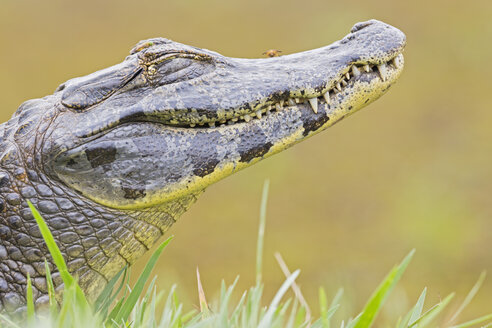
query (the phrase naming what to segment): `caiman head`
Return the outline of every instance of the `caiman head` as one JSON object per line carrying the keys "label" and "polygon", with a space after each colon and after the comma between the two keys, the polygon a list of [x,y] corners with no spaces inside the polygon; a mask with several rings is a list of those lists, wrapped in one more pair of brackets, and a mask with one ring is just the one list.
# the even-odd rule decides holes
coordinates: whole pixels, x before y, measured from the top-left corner
{"label": "caiman head", "polygon": [[[274,58],[254,59],[229,58],[214,52],[158,38],[140,42],[122,63],[83,77],[72,79],[59,86],[52,96],[27,102],[20,107],[16,115],[18,122],[28,122],[16,131],[17,149],[33,155],[24,160],[31,171],[38,172],[43,182],[73,204],[65,216],[77,215],[63,231],[73,229],[77,235],[72,238],[82,244],[97,234],[96,244],[104,255],[94,260],[100,254],[84,246],[73,252],[61,233],[59,239],[72,271],[80,273],[82,286],[91,294],[96,294],[102,282],[108,279],[126,263],[132,262],[154,243],[207,186],[235,172],[289,147],[325,129],[380,97],[397,79],[403,68],[404,34],[396,28],[375,20],[356,24],[344,39],[322,48]],[[62,229],[53,217],[65,215],[44,213],[52,230]],[[82,237],[77,227],[96,220],[91,230]],[[110,230],[105,236],[100,233],[101,229]],[[127,239],[137,240],[129,247]],[[119,241],[115,247],[112,240]]]}
{"label": "caiman head", "polygon": [[88,76],[71,80],[57,88],[60,95],[59,115],[54,121],[54,137],[48,148],[43,150],[45,163],[57,179],[92,200],[109,207],[121,209],[139,209],[163,204],[202,190],[210,184],[323,130],[381,96],[399,76],[403,66],[402,54],[405,38],[399,30],[377,21],[356,24],[348,36],[332,45],[314,50],[275,58],[259,59],[241,59],[225,57],[213,52],[184,45],[161,38],[144,41],[138,44],[122,63]]}

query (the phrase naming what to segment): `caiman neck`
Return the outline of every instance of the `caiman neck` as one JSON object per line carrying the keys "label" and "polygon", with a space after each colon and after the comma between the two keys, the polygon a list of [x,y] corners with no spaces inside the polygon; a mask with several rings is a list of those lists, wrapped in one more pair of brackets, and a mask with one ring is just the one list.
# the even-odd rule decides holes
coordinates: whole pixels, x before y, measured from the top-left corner
{"label": "caiman neck", "polygon": [[[80,284],[90,299],[94,299],[110,279],[127,264],[133,263],[145,252],[150,249],[172,224],[196,201],[198,194],[189,195],[170,203],[136,212],[116,210],[101,206],[81,196],[63,185],[52,180],[23,160],[15,147],[5,148],[6,142],[1,142],[4,146],[0,173],[0,285],[0,310],[15,311],[22,311],[22,306],[25,302],[27,273],[32,278],[35,300],[38,305],[47,302],[47,293],[44,264],[45,256],[53,273],[54,284],[60,289],[62,285],[62,281],[55,267],[27,204],[28,199],[38,209],[52,232],[71,273],[79,278]],[[0,125],[0,139],[3,135],[4,125]]]}

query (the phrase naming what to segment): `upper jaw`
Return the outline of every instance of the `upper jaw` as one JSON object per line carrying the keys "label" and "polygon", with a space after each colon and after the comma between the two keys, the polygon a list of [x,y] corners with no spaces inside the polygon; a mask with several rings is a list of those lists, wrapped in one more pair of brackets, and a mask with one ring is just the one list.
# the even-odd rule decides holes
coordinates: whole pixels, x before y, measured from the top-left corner
{"label": "upper jaw", "polygon": [[287,106],[304,102],[309,103],[316,113],[316,103],[329,102],[349,82],[359,78],[358,72],[367,77],[377,68],[382,83],[389,85],[397,77],[403,66],[402,52],[405,44],[405,35],[398,29],[378,21],[370,21],[356,24],[351,33],[341,40],[325,47],[281,57],[261,59],[247,59],[227,58],[206,50],[207,55],[214,59],[215,67],[214,71],[193,80],[163,85],[155,88],[150,87],[132,91],[132,83],[99,104],[83,113],[77,113],[79,123],[74,133],[80,137],[94,136],[120,124],[136,121],[148,121],[185,128],[214,127],[260,118],[265,114],[275,110],[281,110]]}
{"label": "upper jaw", "polygon": [[[146,110],[146,117],[159,117],[163,124],[182,127],[214,127],[259,118],[272,111],[281,110],[287,106],[304,102],[308,102],[316,114],[317,103],[324,102],[329,103],[331,98],[342,91],[351,81],[370,75],[374,71],[378,73],[381,83],[390,84],[397,78],[403,66],[403,51],[405,43],[405,35],[397,29],[381,22],[375,20],[356,24],[345,38],[328,46],[312,50],[274,58],[252,59],[224,58],[223,64],[217,66],[214,73],[199,80],[195,83],[161,86],[155,93],[155,97],[150,96],[154,110]],[[180,107],[171,106],[173,95],[180,100]],[[167,109],[172,107],[172,113]]]}

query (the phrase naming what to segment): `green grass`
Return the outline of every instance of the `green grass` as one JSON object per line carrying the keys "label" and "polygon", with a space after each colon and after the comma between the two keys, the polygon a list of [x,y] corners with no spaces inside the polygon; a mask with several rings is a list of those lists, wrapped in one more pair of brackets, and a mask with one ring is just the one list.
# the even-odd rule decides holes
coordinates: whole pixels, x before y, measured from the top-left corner
{"label": "green grass", "polygon": [[[339,290],[330,302],[323,287],[319,291],[319,318],[312,318],[310,309],[295,281],[300,273],[299,269],[290,274],[279,254],[277,258],[287,278],[267,306],[263,296],[262,269],[263,242],[266,216],[268,181],[264,184],[260,213],[260,221],[257,248],[256,274],[257,278],[256,284],[248,290],[243,292],[239,301],[233,302],[233,294],[237,280],[228,287],[223,281],[217,306],[210,307],[206,300],[197,270],[200,310],[185,311],[183,305],[178,299],[175,286],[166,294],[155,287],[155,278],[149,282],[150,275],[161,254],[172,238],[168,238],[154,252],[133,288],[128,287],[129,268],[125,267],[110,281],[97,300],[92,305],[86,298],[75,277],[71,275],[50,231],[40,215],[33,206],[29,204],[45,241],[64,283],[64,289],[60,295],[56,295],[48,265],[46,263],[46,275],[50,302],[47,308],[35,310],[31,280],[27,277],[27,305],[26,316],[22,320],[10,318],[5,315],[0,315],[0,327],[28,328],[33,327],[149,327],[176,328],[226,327],[249,328],[285,327],[289,328],[300,327],[325,328],[335,327],[348,328],[363,328],[372,326],[391,292],[401,278],[415,253],[411,251],[401,262],[393,268],[376,289],[359,314],[335,324],[333,317],[339,308],[343,290]],[[461,324],[455,324],[460,314],[470,303],[484,281],[485,276],[483,272],[479,279],[461,305],[457,306],[455,311],[443,317],[442,312],[447,309],[453,298],[454,294],[447,296],[440,302],[425,309],[426,289],[424,289],[414,306],[392,326],[398,328],[419,328],[441,326],[457,328],[478,327],[492,327],[492,313]],[[163,304],[163,311],[157,314],[157,309]],[[288,296],[289,289],[293,289],[293,296]]]}

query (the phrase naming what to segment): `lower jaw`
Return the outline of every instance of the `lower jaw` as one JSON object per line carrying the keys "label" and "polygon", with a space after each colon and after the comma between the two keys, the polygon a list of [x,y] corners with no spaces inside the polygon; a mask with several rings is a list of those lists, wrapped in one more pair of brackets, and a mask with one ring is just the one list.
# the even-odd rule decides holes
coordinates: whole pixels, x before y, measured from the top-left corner
{"label": "lower jaw", "polygon": [[[385,93],[396,78],[382,82],[377,75],[369,76],[364,80],[355,80],[352,86],[339,93],[330,104],[319,103],[318,112],[314,113],[308,103],[297,104],[278,112],[274,112],[261,119],[256,119],[248,123],[243,123],[211,129],[196,129],[197,134],[204,134],[205,139],[207,131],[222,134],[225,140],[234,141],[238,143],[235,156],[231,151],[219,162],[211,173],[201,177],[195,176],[185,181],[182,187],[174,186],[173,191],[169,190],[157,198],[170,200],[181,197],[187,193],[200,190],[238,171],[248,167],[264,159],[282,151],[328,128],[346,117],[351,115],[375,100]],[[246,152],[249,156],[244,156],[244,151],[241,155],[241,147],[246,145],[252,147]],[[268,143],[268,147],[262,147]]]}
{"label": "lower jaw", "polygon": [[[161,137],[173,139],[184,147],[180,150],[180,155],[189,158],[194,157],[193,162],[206,167],[212,162],[212,169],[198,173],[194,171],[169,185],[149,192],[148,196],[132,204],[117,207],[124,209],[144,208],[165,203],[204,189],[210,185],[234,173],[288,148],[299,142],[324,130],[379,98],[398,77],[400,72],[396,72],[394,77],[383,82],[379,78],[376,73],[351,82],[347,87],[335,96],[329,104],[320,102],[316,114],[307,102],[288,107],[282,110],[248,122],[211,128],[194,129],[186,128],[171,128],[157,124],[162,133]],[[190,165],[183,161],[182,166]],[[193,142],[199,139],[199,143]]]}

